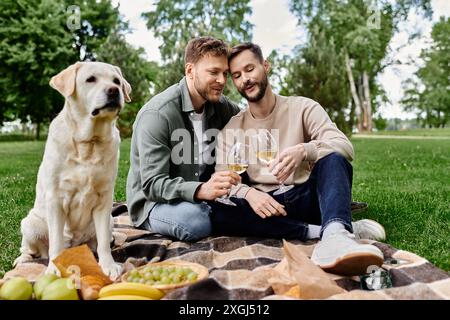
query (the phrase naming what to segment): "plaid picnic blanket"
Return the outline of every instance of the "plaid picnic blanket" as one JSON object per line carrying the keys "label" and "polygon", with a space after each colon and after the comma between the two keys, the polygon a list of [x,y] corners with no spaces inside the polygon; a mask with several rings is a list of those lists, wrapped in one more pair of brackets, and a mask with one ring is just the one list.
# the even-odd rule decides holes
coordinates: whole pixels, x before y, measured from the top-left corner
{"label": "plaid picnic blanket", "polygon": [[[124,204],[117,204],[113,210],[116,240],[120,238],[112,252],[116,262],[130,263],[136,266],[152,261],[175,260],[184,260],[201,264],[207,267],[210,273],[209,278],[190,286],[175,290],[166,295],[165,299],[207,300],[212,299],[228,300],[263,299],[288,299],[288,297],[274,295],[274,292],[267,278],[267,269],[275,267],[283,258],[283,240],[248,237],[210,237],[194,243],[182,242],[147,231],[136,229],[132,227]],[[384,253],[385,261],[383,268],[390,272],[392,283],[392,288],[374,291],[361,290],[360,277],[345,277],[330,275],[338,285],[349,292],[330,297],[333,299],[450,299],[450,275],[432,264],[425,259],[410,252],[399,250],[383,243],[371,241],[366,241],[378,247]],[[315,242],[290,241],[289,242],[302,247],[304,252],[312,252]]]}
{"label": "plaid picnic blanket", "polygon": [[[112,253],[116,262],[122,263],[125,270],[151,262],[167,260],[183,260],[201,264],[209,269],[209,277],[190,286],[175,290],[167,294],[163,299],[174,300],[224,300],[293,299],[287,296],[275,295],[266,272],[277,265],[284,257],[282,240],[247,237],[209,237],[194,243],[183,242],[148,231],[137,229],[132,226],[124,203],[115,203],[112,212],[114,219],[114,242]],[[399,250],[383,243],[371,241],[366,241],[378,247],[384,253],[385,263],[382,267],[390,272],[392,288],[373,291],[361,290],[360,278],[328,275],[342,288],[348,291],[328,298],[331,299],[450,299],[450,275],[432,264],[425,259],[410,252]],[[5,279],[15,275],[27,276],[32,279],[44,270],[47,262],[36,260],[31,263],[27,263],[5,274]],[[291,244],[301,247],[303,252],[312,253],[315,243],[289,240]],[[360,210],[365,204],[355,204],[355,208]]]}

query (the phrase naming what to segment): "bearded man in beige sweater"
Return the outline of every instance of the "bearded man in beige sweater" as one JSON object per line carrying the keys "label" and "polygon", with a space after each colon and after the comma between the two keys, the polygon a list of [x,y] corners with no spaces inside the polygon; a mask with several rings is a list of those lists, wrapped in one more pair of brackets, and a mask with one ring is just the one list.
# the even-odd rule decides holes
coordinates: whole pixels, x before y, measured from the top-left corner
{"label": "bearded man in beige sweater", "polygon": [[[230,160],[226,157],[236,142],[249,146],[248,150],[256,150],[254,135],[266,131],[273,132],[278,142],[278,156],[268,164],[260,161],[251,161],[246,172],[242,174],[242,183],[236,186],[230,185],[230,196],[236,207],[216,202],[210,203],[212,209],[211,218],[213,234],[263,237],[306,240],[320,238],[312,254],[311,260],[327,272],[349,275],[365,274],[370,266],[383,264],[383,254],[376,246],[358,243],[357,239],[385,240],[385,231],[381,225],[372,220],[351,221],[351,204],[352,168],[350,162],[354,157],[354,149],[347,137],[339,130],[319,103],[305,97],[297,96],[285,97],[274,93],[268,80],[270,65],[263,57],[260,46],[250,43],[243,43],[232,48],[228,57],[229,67],[233,82],[239,92],[248,102],[248,108],[231,118],[218,137],[216,152],[216,171],[227,170]],[[283,193],[275,194],[281,182],[293,188]]]}

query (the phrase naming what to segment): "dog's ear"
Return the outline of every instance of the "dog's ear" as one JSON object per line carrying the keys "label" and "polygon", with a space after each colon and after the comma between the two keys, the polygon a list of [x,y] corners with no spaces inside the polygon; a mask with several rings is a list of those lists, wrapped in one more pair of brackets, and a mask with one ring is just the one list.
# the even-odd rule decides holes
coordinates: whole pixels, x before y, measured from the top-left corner
{"label": "dog's ear", "polygon": [[114,66],[114,67],[119,74],[121,78],[121,80],[122,86],[121,86],[124,96],[124,98],[127,103],[131,102],[130,94],[132,90],[131,86],[128,82],[123,76],[120,68],[116,66]]}
{"label": "dog's ear", "polygon": [[70,96],[74,93],[75,89],[75,85],[76,75],[78,70],[81,65],[81,62],[78,62],[68,67],[56,75],[52,77],[49,83],[51,87],[55,89],[59,92],[66,98]]}

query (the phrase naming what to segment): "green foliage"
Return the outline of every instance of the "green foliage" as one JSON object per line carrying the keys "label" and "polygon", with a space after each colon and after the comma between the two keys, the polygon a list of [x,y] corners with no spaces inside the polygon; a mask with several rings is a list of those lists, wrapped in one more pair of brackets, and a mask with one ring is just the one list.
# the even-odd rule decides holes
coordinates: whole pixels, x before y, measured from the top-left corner
{"label": "green foliage", "polygon": [[[18,118],[25,122],[29,118],[40,127],[41,123],[47,123],[60,111],[63,105],[63,99],[58,92],[49,87],[50,78],[71,64],[83,58],[90,58],[95,51],[104,41],[113,28],[124,28],[119,19],[118,10],[112,7],[110,1],[104,0],[65,1],[61,0],[14,1],[10,0],[0,1],[0,62],[0,72],[2,76],[0,80],[0,125],[3,121]],[[80,29],[73,32],[66,27],[72,14],[66,10],[69,5],[79,5],[81,14]]]}
{"label": "green foliage", "polygon": [[[388,53],[388,45],[398,27],[399,22],[406,19],[411,8],[415,8],[427,17],[431,17],[431,7],[430,0],[401,0],[393,2],[388,0],[369,1],[365,0],[340,1],[330,0],[310,0],[298,1],[293,0],[289,2],[291,11],[298,17],[299,23],[308,29],[311,39],[315,38],[316,30],[325,37],[329,44],[329,48],[322,46],[324,56],[328,54],[335,56],[341,65],[345,65],[343,58],[347,53],[351,62],[353,75],[358,96],[362,97],[363,88],[362,77],[363,73],[367,73],[369,79],[370,99],[372,107],[372,113],[376,111],[378,102],[386,99],[383,90],[376,80],[378,74],[388,65],[393,62],[385,59]],[[348,91],[344,95],[348,100],[340,105],[343,110],[352,104],[348,79],[346,76],[340,91]],[[343,73],[347,71],[343,68],[334,72],[333,76],[343,80],[343,75],[338,75],[338,71]],[[350,111],[350,125],[353,123],[353,111]],[[330,78],[330,73],[326,72],[322,78],[326,79]],[[307,54],[308,50],[304,49],[300,53]],[[313,42],[309,40],[310,46],[314,46]],[[320,75],[320,71],[316,71],[316,75]],[[296,61],[303,61],[301,57]]]}
{"label": "green foliage", "polygon": [[28,115],[34,123],[44,122],[60,110],[62,103],[62,99],[57,92],[50,88],[48,84],[51,77],[69,64],[77,60],[76,51],[72,48],[72,36],[65,28],[65,22],[64,7],[60,1],[38,1],[34,2],[5,0],[0,3],[0,58],[0,72],[2,76],[0,80],[0,105],[3,109],[1,113],[4,116],[6,108],[8,120],[16,117],[25,121]]}
{"label": "green foliage", "polygon": [[450,119],[450,105],[449,82],[450,67],[449,63],[450,59],[450,19],[441,17],[439,22],[434,25],[432,31],[433,44],[430,48],[422,50],[421,57],[425,60],[425,65],[419,69],[415,74],[418,80],[410,79],[404,83],[405,87],[405,95],[402,102],[407,110],[417,111],[418,118],[424,126],[435,127],[444,127]]}
{"label": "green foliage", "polygon": [[131,98],[132,102],[126,105],[120,115],[118,122],[118,126],[121,133],[122,137],[127,137],[131,135],[132,129],[132,125],[139,110],[151,96],[150,88],[155,87],[155,85],[159,69],[158,65],[154,62],[146,60],[144,48],[135,48],[126,42],[124,35],[117,31],[111,34],[96,52],[96,60],[103,61],[120,67],[123,75],[131,85],[132,89]]}
{"label": "green foliage", "polygon": [[351,132],[346,111],[350,98],[348,87],[345,83],[347,81],[344,67],[342,54],[336,53],[337,51],[333,40],[329,42],[324,33],[316,26],[311,32],[308,46],[298,47],[293,59],[287,63],[287,75],[285,79],[281,94],[288,95],[306,96],[320,103],[326,110],[332,119],[343,132],[350,134]]}
{"label": "green foliage", "polygon": [[[252,36],[251,30],[252,24],[246,19],[251,13],[250,0],[230,0],[226,1],[216,0],[207,1],[185,0],[158,0],[154,11],[143,13],[143,17],[147,19],[147,28],[152,31],[156,37],[163,40],[160,50],[164,66],[159,74],[155,92],[160,92],[181,79],[184,74],[184,53],[185,47],[191,38],[209,35],[223,40],[232,45],[244,41],[250,41]],[[230,98],[240,99],[239,95],[232,87],[229,81],[225,91]]]}
{"label": "green foliage", "polygon": [[[128,25],[120,19],[120,14],[118,8],[113,7],[110,0],[63,0],[66,8],[73,6],[78,6],[80,14],[80,25],[78,29],[72,31],[72,35],[75,47],[79,55],[79,60],[95,60],[95,54],[98,48],[100,48],[107,39],[109,35],[115,32],[119,33],[128,29]],[[66,17],[70,18],[71,12],[66,12]]]}
{"label": "green foliage", "polygon": [[387,120],[383,118],[380,116],[376,117],[378,118],[374,118],[374,122],[375,126],[378,131],[382,131],[386,129],[387,127]]}

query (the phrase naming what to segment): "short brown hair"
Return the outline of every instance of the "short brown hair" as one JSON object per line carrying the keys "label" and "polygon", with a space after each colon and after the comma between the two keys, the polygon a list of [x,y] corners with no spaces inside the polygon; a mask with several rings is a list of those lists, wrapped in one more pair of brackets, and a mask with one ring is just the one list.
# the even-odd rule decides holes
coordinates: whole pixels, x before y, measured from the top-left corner
{"label": "short brown hair", "polygon": [[236,57],[237,55],[246,50],[250,50],[258,59],[262,64],[264,60],[261,48],[257,45],[253,43],[249,42],[245,42],[232,47],[228,55],[228,63],[230,63],[232,59]]}
{"label": "short brown hair", "polygon": [[223,56],[227,57],[229,51],[229,47],[224,41],[208,36],[204,36],[191,39],[188,43],[185,50],[185,63],[195,63],[201,58],[209,54],[216,56]]}

